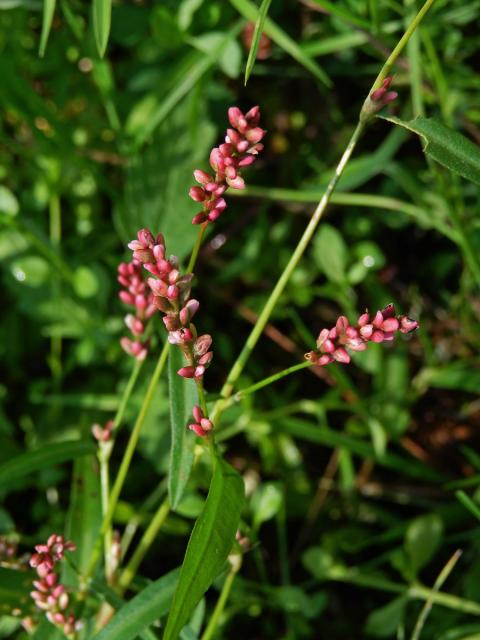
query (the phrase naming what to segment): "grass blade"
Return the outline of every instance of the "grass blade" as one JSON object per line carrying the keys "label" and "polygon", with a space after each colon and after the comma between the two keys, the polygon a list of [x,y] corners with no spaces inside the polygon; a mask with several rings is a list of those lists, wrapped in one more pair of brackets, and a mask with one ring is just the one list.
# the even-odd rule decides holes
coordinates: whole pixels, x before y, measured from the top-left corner
{"label": "grass blade", "polygon": [[94,0],[93,9],[93,23],[95,39],[98,52],[101,58],[104,56],[106,49],[110,32],[112,3],[111,0]]}
{"label": "grass blade", "polygon": [[44,57],[53,19],[56,4],[56,0],[44,0],[43,5],[43,9],[42,28],[40,40],[39,51],[39,56]]}
{"label": "grass blade", "polygon": [[462,490],[455,491],[455,495],[462,504],[476,519],[480,521],[480,509],[478,505]]}
{"label": "grass blade", "polygon": [[178,375],[177,371],[184,365],[183,354],[179,348],[170,348],[169,353],[169,362],[168,367],[171,431],[171,441],[170,460],[168,476],[168,488],[170,505],[174,511],[181,499],[190,475],[193,462],[193,451],[195,443],[195,437],[186,429],[187,422],[191,416],[193,406],[198,403],[198,396],[196,384],[192,379],[186,379]]}
{"label": "grass blade", "polygon": [[262,3],[260,7],[255,25],[252,41],[246,66],[244,83],[246,86],[256,59],[258,48],[264,25],[271,2],[271,0],[262,0]]}
{"label": "grass blade", "polygon": [[220,458],[216,458],[209,492],[203,510],[196,523],[190,538],[181,570],[178,584],[171,607],[163,640],[176,640],[203,595],[220,572],[231,550],[237,529],[244,497],[243,480],[236,471]]}
{"label": "grass blade", "polygon": [[[324,70],[318,64],[305,54],[293,39],[274,22],[270,18],[266,17],[264,21],[264,31],[272,40],[300,64],[308,70],[323,84],[328,87],[332,87],[332,82]],[[254,23],[257,18],[257,7],[249,0],[229,0],[240,14],[250,21]]]}
{"label": "grass blade", "polygon": [[39,449],[18,456],[3,465],[0,470],[0,486],[3,490],[6,487],[10,488],[18,478],[37,471],[50,468],[55,465],[95,452],[96,448],[93,442],[89,442],[80,440],[48,443]]}

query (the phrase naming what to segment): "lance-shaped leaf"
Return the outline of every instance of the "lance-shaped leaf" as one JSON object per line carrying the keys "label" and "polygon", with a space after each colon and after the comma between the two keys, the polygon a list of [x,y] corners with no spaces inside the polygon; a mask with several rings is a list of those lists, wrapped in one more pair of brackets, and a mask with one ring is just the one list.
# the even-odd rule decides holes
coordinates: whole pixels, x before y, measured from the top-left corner
{"label": "lance-shaped leaf", "polygon": [[424,152],[436,161],[455,173],[475,183],[480,185],[480,147],[464,136],[434,119],[418,117],[410,121],[404,121],[395,117],[385,117],[384,119],[413,132],[421,137]]}
{"label": "lance-shaped leaf", "polygon": [[214,468],[210,488],[204,508],[195,525],[188,544],[177,587],[171,607],[163,640],[176,640],[203,595],[220,572],[231,550],[239,522],[244,496],[243,480],[236,471],[218,456],[214,461]]}
{"label": "lance-shaped leaf", "polygon": [[39,53],[40,57],[44,56],[53,19],[56,4],[56,0],[44,0],[43,5],[42,29],[41,33],[39,49]]}
{"label": "lance-shaped leaf", "polygon": [[193,450],[195,442],[195,438],[192,433],[187,430],[188,421],[192,422],[192,408],[198,401],[197,387],[193,379],[186,379],[178,375],[177,371],[185,365],[182,352],[179,348],[174,346],[169,351],[169,364],[168,368],[171,433],[171,443],[168,482],[169,499],[172,509],[176,509],[182,497],[191,472],[193,460]]}
{"label": "lance-shaped leaf", "polygon": [[245,72],[245,86],[247,83],[255,62],[261,37],[263,32],[264,23],[267,16],[268,10],[272,0],[262,0],[262,3],[259,9],[251,44]]}
{"label": "lance-shaped leaf", "polygon": [[100,57],[103,57],[107,46],[110,31],[111,21],[111,16],[112,4],[111,0],[93,0],[93,23],[95,39],[97,47]]}

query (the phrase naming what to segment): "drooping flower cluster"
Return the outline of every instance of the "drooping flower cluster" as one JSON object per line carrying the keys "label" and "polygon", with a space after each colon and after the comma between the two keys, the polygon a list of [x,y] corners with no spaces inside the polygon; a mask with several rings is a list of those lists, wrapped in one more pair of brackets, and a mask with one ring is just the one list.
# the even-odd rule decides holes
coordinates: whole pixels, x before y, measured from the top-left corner
{"label": "drooping flower cluster", "polygon": [[194,171],[195,180],[202,186],[195,186],[190,189],[189,194],[194,201],[203,203],[203,210],[192,219],[192,224],[200,224],[206,222],[214,222],[222,213],[227,205],[223,195],[228,188],[241,189],[245,188],[245,183],[241,175],[240,170],[254,163],[263,146],[260,142],[267,132],[258,126],[260,119],[260,108],[256,105],[245,114],[237,107],[231,107],[228,111],[229,120],[232,128],[228,128],[226,133],[225,142],[211,151],[210,158],[210,164],[215,174],[211,175],[199,169]]}
{"label": "drooping flower cluster", "polygon": [[206,437],[213,427],[213,423],[205,416],[202,410],[199,406],[195,405],[192,411],[193,417],[195,422],[190,424],[189,425],[189,429],[193,431],[197,435],[200,437]]}
{"label": "drooping flower cluster", "polygon": [[31,556],[30,565],[36,569],[39,579],[34,581],[35,590],[30,593],[37,607],[45,612],[47,619],[62,630],[65,636],[73,638],[82,625],[75,617],[73,613],[66,612],[69,605],[69,596],[64,585],[59,582],[59,577],[55,570],[55,565],[63,559],[66,551],[73,551],[76,547],[74,543],[66,540],[60,535],[52,534],[48,539],[46,544],[42,544],[35,547],[36,552]]}
{"label": "drooping flower cluster", "polygon": [[373,318],[366,312],[359,317],[356,326],[351,326],[346,316],[340,316],[337,320],[335,327],[321,330],[316,342],[317,349],[305,354],[305,358],[314,364],[322,366],[335,361],[345,364],[350,363],[351,357],[347,350],[356,351],[365,351],[369,342],[379,343],[393,340],[396,332],[409,333],[419,327],[418,322],[406,316],[396,316],[394,305],[389,303],[382,311],[377,311]]}
{"label": "drooping flower cluster", "polygon": [[148,341],[144,337],[147,323],[157,310],[153,302],[153,296],[144,278],[141,261],[134,259],[128,263],[121,263],[118,267],[118,282],[124,287],[119,293],[119,297],[125,304],[133,307],[135,312],[125,315],[125,324],[132,334],[134,339],[126,336],[121,339],[121,345],[125,352],[139,360],[144,360],[148,352]]}
{"label": "drooping flower cluster", "polygon": [[148,278],[147,282],[152,296],[152,304],[163,313],[163,321],[167,329],[169,342],[180,347],[187,361],[187,365],[179,370],[178,374],[186,378],[202,379],[205,371],[212,359],[213,353],[209,350],[213,339],[207,334],[198,336],[195,326],[191,321],[198,310],[200,305],[198,301],[190,298],[192,274],[181,275],[179,269],[179,262],[176,256],[166,257],[165,241],[160,233],[155,239],[153,235],[148,229],[141,229],[137,235],[137,240],[130,242],[128,246],[133,252],[134,259],[142,263],[144,268],[154,276]]}

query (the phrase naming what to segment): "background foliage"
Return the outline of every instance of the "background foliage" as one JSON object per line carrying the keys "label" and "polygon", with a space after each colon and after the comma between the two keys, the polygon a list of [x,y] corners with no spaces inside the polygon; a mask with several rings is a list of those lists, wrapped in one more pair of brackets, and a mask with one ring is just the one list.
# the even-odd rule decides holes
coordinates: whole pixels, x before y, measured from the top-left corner
{"label": "background foliage", "polygon": [[[243,78],[256,11],[250,0],[115,1],[109,35],[99,9],[78,0],[56,2],[44,57],[39,57],[44,4],[30,0],[0,1],[0,245],[2,287],[0,445],[1,534],[17,533],[24,552],[54,531],[66,531],[79,545],[74,562],[81,568],[87,565],[100,515],[90,426],[111,418],[132,365],[119,346],[124,310],[117,299],[116,264],[126,257],[125,244],[140,226],[164,233],[169,251],[186,258],[196,235],[189,219],[198,211],[186,193],[194,167],[207,168],[208,151],[225,127],[227,106],[260,104],[267,133],[265,153],[248,175],[248,187],[212,229],[197,266],[196,296],[202,303],[202,329],[214,335],[215,357],[207,388],[213,398],[297,240],[353,128],[372,80],[417,7],[410,0],[272,1],[257,59],[246,87]],[[399,309],[421,319],[421,331],[406,342],[356,355],[353,366],[304,371],[245,399],[227,413],[219,437],[229,462],[244,476],[248,492],[241,525],[251,542],[218,630],[218,638],[410,638],[428,588],[458,547],[464,554],[446,583],[421,636],[441,640],[480,638],[478,521],[454,493],[462,487],[475,501],[480,469],[478,446],[480,369],[478,351],[480,337],[478,188],[425,157],[417,136],[379,119],[363,139],[308,253],[295,273],[241,380],[241,388],[300,360],[321,328],[331,325],[341,311],[350,316],[394,301]],[[476,71],[480,1],[438,0],[396,67],[397,117],[433,116],[478,144],[480,137],[479,81]],[[114,523],[135,543],[167,491],[169,424],[166,376],[161,380]],[[181,564],[186,537],[200,511],[210,475],[204,462],[195,466],[185,497],[168,519],[143,564],[135,589]],[[23,575],[16,583],[0,569],[0,636],[27,637],[10,613],[30,587]],[[144,368],[114,454],[117,461],[153,369],[153,358]],[[191,637],[198,637],[205,609],[209,617],[223,579],[222,574],[190,623]],[[20,453],[46,446],[44,457],[32,453],[21,468],[10,463]]]}

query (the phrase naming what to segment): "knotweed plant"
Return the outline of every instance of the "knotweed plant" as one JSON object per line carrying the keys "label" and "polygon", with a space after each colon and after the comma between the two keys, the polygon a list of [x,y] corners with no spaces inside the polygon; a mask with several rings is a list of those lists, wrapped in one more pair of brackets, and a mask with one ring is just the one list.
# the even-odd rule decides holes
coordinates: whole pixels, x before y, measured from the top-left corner
{"label": "knotweed plant", "polygon": [[[123,319],[127,330],[120,340],[125,359],[131,358],[132,370],[115,413],[106,423],[91,426],[100,473],[101,511],[90,553],[78,568],[75,551],[83,542],[51,531],[46,543],[36,545],[28,563],[36,572],[30,605],[20,612],[26,632],[41,631],[44,618],[65,636],[76,640],[155,637],[161,624],[163,640],[191,637],[189,624],[197,606],[216,579],[224,575],[221,592],[201,638],[211,640],[220,630],[224,608],[245,553],[256,553],[256,524],[249,528],[241,518],[247,481],[230,461],[224,438],[225,410],[249,395],[305,368],[323,374],[339,366],[353,365],[359,352],[370,351],[418,330],[419,321],[397,312],[393,303],[384,302],[380,311],[360,310],[349,318],[337,311],[329,327],[322,328],[302,360],[301,355],[291,366],[245,388],[239,382],[249,359],[316,230],[360,138],[381,111],[397,99],[390,70],[430,6],[429,0],[415,17],[374,82],[359,113],[358,122],[323,195],[295,249],[266,300],[243,347],[227,372],[218,364],[213,352],[222,336],[205,332],[204,300],[197,299],[195,267],[203,241],[214,225],[228,215],[226,199],[232,190],[242,191],[268,140],[258,105],[244,112],[235,105],[228,110],[228,127],[220,143],[212,149],[207,163],[193,171],[195,183],[187,194],[200,207],[191,222],[199,231],[188,262],[167,252],[171,242],[162,229],[140,228],[128,244],[129,255],[118,267],[119,298],[128,311]],[[143,512],[123,514],[120,501],[148,412],[159,391],[158,382],[168,362],[171,433],[171,452],[167,476],[160,489],[168,486],[168,494],[148,522]],[[174,523],[193,468],[201,463],[209,472],[209,491],[187,542],[182,567],[167,574],[161,567],[155,581],[147,585],[139,576],[139,569],[163,525]],[[144,363],[157,360],[139,408],[132,403],[133,392],[145,370]],[[16,546],[0,538],[0,559],[12,566],[17,553]],[[139,411],[130,431],[125,428],[129,412]],[[216,379],[225,380],[221,389],[212,389],[213,367]],[[62,576],[70,572],[78,581],[75,589]],[[114,519],[127,524],[121,531],[113,530]],[[220,332],[228,323],[218,322]],[[19,562],[17,570],[26,572]],[[429,603],[429,593],[422,596]],[[156,623],[154,631],[146,629]]]}

